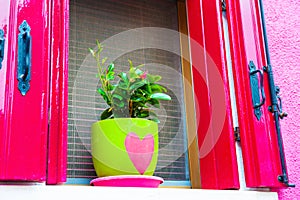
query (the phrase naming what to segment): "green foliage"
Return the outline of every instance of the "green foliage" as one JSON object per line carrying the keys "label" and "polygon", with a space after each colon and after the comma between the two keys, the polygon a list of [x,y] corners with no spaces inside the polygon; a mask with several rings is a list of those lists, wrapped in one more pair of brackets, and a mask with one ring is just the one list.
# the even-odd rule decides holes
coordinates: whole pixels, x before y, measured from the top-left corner
{"label": "green foliage", "polygon": [[129,64],[129,71],[118,73],[119,80],[117,84],[111,84],[115,79],[115,73],[114,71],[115,67],[113,63],[105,67],[106,57],[101,59],[101,53],[103,50],[103,45],[98,41],[96,41],[97,45],[97,50],[89,49],[90,52],[96,61],[97,62],[98,72],[97,77],[99,78],[101,86],[97,90],[109,107],[101,113],[100,119],[102,120],[110,118],[121,118],[125,117],[138,118],[146,118],[154,121],[159,122],[157,114],[151,109],[151,107],[160,108],[160,101],[163,100],[167,101],[172,99],[169,95],[165,94],[168,90],[166,88],[157,83],[162,77],[158,75],[152,75],[142,70],[143,65],[134,66],[131,60],[128,60]]}

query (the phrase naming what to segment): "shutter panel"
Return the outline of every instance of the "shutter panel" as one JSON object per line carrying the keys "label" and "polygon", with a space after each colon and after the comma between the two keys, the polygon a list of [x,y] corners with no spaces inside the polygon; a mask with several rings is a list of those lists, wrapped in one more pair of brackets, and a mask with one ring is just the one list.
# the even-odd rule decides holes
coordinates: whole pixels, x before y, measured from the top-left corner
{"label": "shutter panel", "polygon": [[52,18],[52,30],[51,34],[54,39],[51,44],[52,48],[51,57],[51,78],[50,87],[51,92],[50,99],[50,115],[51,117],[49,125],[48,160],[47,184],[57,184],[66,181],[67,167],[67,140],[68,118],[68,61],[69,21],[69,0],[53,0],[53,4],[51,16]]}
{"label": "shutter panel", "polygon": [[228,0],[227,4],[228,8],[229,27],[231,36],[232,47],[233,70],[235,81],[237,103],[241,142],[246,182],[247,187],[281,187],[284,185],[278,181],[278,176],[281,175],[281,169],[280,160],[274,121],[272,113],[267,110],[271,104],[269,82],[266,72],[264,75],[263,84],[266,98],[265,103],[254,112],[253,103],[259,103],[263,99],[260,87],[262,86],[260,83],[261,79],[259,73],[253,73],[250,81],[249,64],[259,70],[263,70],[263,66],[267,66],[264,54],[264,49],[258,1],[250,0],[237,1],[235,0]]}
{"label": "shutter panel", "polygon": [[222,17],[220,0],[188,0],[187,4],[191,54],[193,69],[194,90],[196,99],[196,115],[198,127],[198,141],[200,153],[200,164],[201,182],[202,188],[213,189],[222,189],[239,188],[239,184],[234,136],[232,124],[230,99],[226,63],[224,38],[222,30]]}
{"label": "shutter panel", "polygon": [[[44,181],[46,177],[46,160],[48,121],[48,99],[49,55],[49,35],[48,18],[49,6],[48,1],[36,1],[30,0],[24,1],[8,0],[0,0],[1,10],[1,15],[0,23],[7,23],[4,28],[6,33],[5,59],[4,64],[0,72],[1,76],[0,87],[0,131],[0,156],[1,160],[0,165],[0,180],[7,180],[14,181],[18,180],[27,181]],[[24,43],[24,50],[29,48],[28,36],[24,34],[18,42],[19,27],[25,19],[32,30],[30,31],[31,41],[31,59],[24,59],[25,72],[19,78],[31,76],[30,87],[26,94],[23,96],[18,88],[17,71],[18,62],[23,59],[18,59],[18,55],[27,51],[17,50]],[[25,71],[29,62],[31,63],[31,70]],[[8,10],[10,10],[10,14],[8,16]],[[24,55],[29,55],[25,52]],[[21,41],[27,41],[22,43]]]}

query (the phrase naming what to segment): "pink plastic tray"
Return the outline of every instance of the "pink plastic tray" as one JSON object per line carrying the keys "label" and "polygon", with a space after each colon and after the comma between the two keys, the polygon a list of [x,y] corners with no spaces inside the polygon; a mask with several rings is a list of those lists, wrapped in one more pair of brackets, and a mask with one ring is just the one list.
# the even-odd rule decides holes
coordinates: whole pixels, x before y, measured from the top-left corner
{"label": "pink plastic tray", "polygon": [[102,177],[94,179],[90,182],[90,185],[95,186],[102,186],[121,187],[145,187],[156,188],[165,181],[162,178],[154,176],[138,175],[121,175],[119,176],[114,176]]}

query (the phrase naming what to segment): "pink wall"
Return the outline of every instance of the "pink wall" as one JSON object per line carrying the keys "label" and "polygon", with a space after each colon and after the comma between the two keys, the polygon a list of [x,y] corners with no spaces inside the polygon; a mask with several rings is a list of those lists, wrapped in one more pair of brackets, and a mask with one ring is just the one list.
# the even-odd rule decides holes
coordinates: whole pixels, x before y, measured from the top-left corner
{"label": "pink wall", "polygon": [[283,200],[294,199],[300,199],[300,176],[299,178],[300,170],[300,107],[300,11],[299,13],[300,4],[300,0],[264,0],[267,27],[269,42],[269,46],[271,54],[271,59],[276,83],[281,87],[281,96],[283,100],[283,110],[288,113],[288,117],[281,121],[282,130],[290,182],[296,184],[296,188],[291,188],[279,191],[279,199]]}

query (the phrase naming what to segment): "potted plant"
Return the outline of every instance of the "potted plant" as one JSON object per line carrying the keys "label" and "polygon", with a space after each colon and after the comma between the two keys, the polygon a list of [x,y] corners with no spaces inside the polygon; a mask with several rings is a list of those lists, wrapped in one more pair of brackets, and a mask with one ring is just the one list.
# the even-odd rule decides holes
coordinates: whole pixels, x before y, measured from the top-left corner
{"label": "potted plant", "polygon": [[101,53],[103,50],[103,45],[97,41],[97,50],[89,49],[92,55],[97,62],[98,72],[97,76],[100,82],[100,86],[97,90],[108,106],[102,113],[99,120],[92,125],[92,132],[91,141],[92,155],[95,171],[99,177],[121,175],[153,175],[156,167],[158,154],[158,124],[159,122],[157,114],[150,108],[160,108],[160,100],[171,100],[170,96],[166,94],[167,89],[158,83],[162,76],[150,74],[142,70],[143,65],[135,66],[129,59],[129,70],[115,75],[115,68],[114,64],[109,64],[106,68],[105,65],[107,58],[101,58]]}

